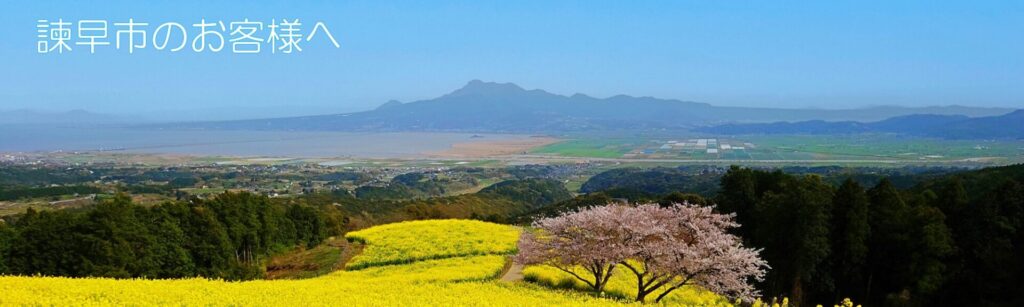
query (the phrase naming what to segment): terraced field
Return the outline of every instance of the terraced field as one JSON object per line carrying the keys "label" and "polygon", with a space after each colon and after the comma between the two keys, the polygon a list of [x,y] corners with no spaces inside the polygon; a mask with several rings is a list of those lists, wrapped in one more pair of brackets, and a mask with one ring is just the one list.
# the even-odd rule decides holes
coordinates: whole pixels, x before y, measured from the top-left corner
{"label": "terraced field", "polygon": [[470,220],[429,220],[394,223],[349,233],[345,237],[350,240],[364,243],[366,247],[361,254],[355,257],[346,265],[346,269],[354,269],[391,264],[410,263],[422,260],[477,255],[498,255],[514,253],[520,231],[516,227]]}

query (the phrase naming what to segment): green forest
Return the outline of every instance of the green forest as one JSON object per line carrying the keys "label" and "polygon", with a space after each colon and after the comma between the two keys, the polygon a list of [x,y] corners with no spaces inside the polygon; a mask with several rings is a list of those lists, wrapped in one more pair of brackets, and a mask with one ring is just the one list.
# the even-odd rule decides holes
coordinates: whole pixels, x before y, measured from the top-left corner
{"label": "green forest", "polygon": [[244,193],[226,193],[209,200],[193,199],[187,202],[170,202],[150,207],[133,205],[127,196],[122,194],[88,209],[47,211],[29,210],[9,223],[0,223],[0,256],[0,269],[7,274],[61,276],[86,276],[166,278],[201,276],[235,280],[262,277],[262,265],[269,255],[294,246],[316,246],[327,236],[339,233],[342,225],[330,213],[306,206],[274,204],[265,197]]}

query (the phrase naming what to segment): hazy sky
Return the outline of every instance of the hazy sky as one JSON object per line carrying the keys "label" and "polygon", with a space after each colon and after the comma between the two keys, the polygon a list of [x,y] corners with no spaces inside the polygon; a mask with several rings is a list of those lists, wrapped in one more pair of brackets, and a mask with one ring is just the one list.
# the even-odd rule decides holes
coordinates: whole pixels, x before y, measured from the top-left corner
{"label": "hazy sky", "polygon": [[[0,19],[0,109],[82,109],[110,113],[159,114],[167,110],[248,110],[237,113],[278,112],[296,114],[365,109],[392,99],[408,101],[435,97],[455,89],[472,79],[509,82],[562,94],[584,93],[598,97],[625,94],[707,102],[719,105],[833,108],[872,105],[959,105],[1024,107],[1024,3],[1019,1],[877,1],[691,1],[590,1],[466,1],[433,3],[368,1],[269,2],[250,4],[239,1],[4,1]],[[189,26],[190,41],[199,19],[230,21],[300,18],[305,34],[315,21],[323,21],[342,46],[337,49],[321,37],[301,44],[305,51],[291,54],[244,54],[196,52],[187,49],[174,53],[143,48],[132,54],[106,46],[92,54],[82,45],[65,54],[37,54],[36,19],[66,20],[101,19],[111,22],[109,35],[113,43],[113,22],[148,22],[150,34],[159,23],[176,22]]]}

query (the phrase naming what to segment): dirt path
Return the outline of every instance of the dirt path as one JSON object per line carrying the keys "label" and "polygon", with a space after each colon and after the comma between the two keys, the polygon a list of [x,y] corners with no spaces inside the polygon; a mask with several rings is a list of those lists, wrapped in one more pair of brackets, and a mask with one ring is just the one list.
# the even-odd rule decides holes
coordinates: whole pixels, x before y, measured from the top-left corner
{"label": "dirt path", "polygon": [[521,264],[513,262],[509,268],[505,273],[505,274],[501,276],[500,281],[505,282],[512,282],[521,281],[523,278],[523,273],[522,273],[524,266]]}
{"label": "dirt path", "polygon": [[364,244],[350,243],[345,239],[340,237],[331,237],[321,244],[311,249],[299,248],[293,251],[273,256],[266,267],[266,279],[294,279],[311,278],[331,273],[335,271],[344,270],[344,265],[356,255],[362,252]]}

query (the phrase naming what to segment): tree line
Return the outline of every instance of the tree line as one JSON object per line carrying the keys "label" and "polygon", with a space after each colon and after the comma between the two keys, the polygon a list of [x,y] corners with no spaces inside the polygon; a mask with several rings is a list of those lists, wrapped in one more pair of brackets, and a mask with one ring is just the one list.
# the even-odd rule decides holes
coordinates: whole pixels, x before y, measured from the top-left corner
{"label": "tree line", "polygon": [[789,297],[793,303],[836,303],[847,297],[870,306],[1024,306],[1024,256],[1024,164],[962,172],[932,171],[866,173],[852,169],[828,169],[823,172],[794,169],[758,169],[731,167],[720,177],[714,193],[698,195],[684,189],[665,189],[664,182],[680,182],[677,187],[685,187],[686,174],[677,174],[679,178],[658,169],[618,171],[602,180],[613,178],[616,182],[566,201],[532,210],[516,221],[522,223],[615,202],[641,203],[714,205],[719,212],[735,214],[740,227],[733,230],[743,241],[745,246],[763,249],[761,254],[771,267],[765,279],[756,286],[767,299]]}
{"label": "tree line", "polygon": [[1024,273],[1024,228],[1024,186],[1019,181],[1024,175],[1024,165],[959,174],[925,182],[910,189],[898,189],[886,178],[871,187],[865,187],[850,178],[837,186],[824,182],[821,177],[813,175],[798,176],[776,171],[765,171],[733,167],[722,177],[720,190],[714,199],[719,211],[735,214],[742,227],[735,230],[743,239],[746,245],[763,249],[762,256],[772,267],[759,287],[767,296],[788,297],[797,302],[831,302],[846,297],[871,305],[906,306],[927,305],[980,306],[1022,305],[1022,283],[1018,282]]}
{"label": "tree line", "polygon": [[63,276],[81,277],[88,276],[116,277],[175,278],[199,276],[235,280],[263,277],[264,264],[271,254],[298,246],[314,247],[327,237],[338,233],[337,218],[322,210],[308,205],[277,203],[263,196],[246,193],[227,193],[205,200],[194,198],[187,201],[168,202],[150,207],[134,205],[128,197],[122,194],[102,202],[91,208],[74,210],[38,211],[30,209],[24,214],[0,222],[0,274]]}
{"label": "tree line", "polygon": [[0,187],[0,201],[9,201],[29,198],[46,197],[55,197],[65,195],[79,195],[103,193],[103,190],[97,187],[81,185],[74,185],[70,186],[35,187],[20,187],[7,189]]}

